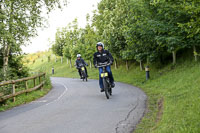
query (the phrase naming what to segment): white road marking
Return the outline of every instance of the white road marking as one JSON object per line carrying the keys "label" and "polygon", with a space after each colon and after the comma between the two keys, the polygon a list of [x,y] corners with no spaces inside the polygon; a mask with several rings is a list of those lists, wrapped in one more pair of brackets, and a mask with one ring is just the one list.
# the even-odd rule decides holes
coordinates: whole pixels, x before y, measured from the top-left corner
{"label": "white road marking", "polygon": [[44,105],[49,105],[55,102],[60,100],[68,90],[68,89],[64,84],[57,82],[54,83],[61,84],[63,86],[64,86],[65,89],[63,93],[56,99]]}
{"label": "white road marking", "polygon": [[34,101],[31,103],[43,103],[47,102],[47,100],[44,100],[40,101]]}

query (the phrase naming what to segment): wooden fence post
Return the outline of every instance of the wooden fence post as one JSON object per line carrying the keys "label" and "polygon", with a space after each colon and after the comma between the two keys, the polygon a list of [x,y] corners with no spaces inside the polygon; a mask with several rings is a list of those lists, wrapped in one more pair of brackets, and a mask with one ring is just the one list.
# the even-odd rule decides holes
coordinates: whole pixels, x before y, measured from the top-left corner
{"label": "wooden fence post", "polygon": [[[25,88],[27,91],[28,87],[28,81],[25,81]],[[27,92],[26,95],[28,94]]]}
{"label": "wooden fence post", "polygon": [[[43,80],[45,80],[45,72],[44,74],[43,77],[44,75]],[[43,90],[43,84],[41,87],[41,90]]]}
{"label": "wooden fence post", "polygon": [[39,85],[41,82],[41,77],[39,75]]}
{"label": "wooden fence post", "polygon": [[[43,77],[39,76],[39,84],[41,84],[41,78]],[[40,89],[43,90],[43,86],[42,85]]]}
{"label": "wooden fence post", "polygon": [[[12,98],[14,103],[16,100],[16,96],[20,95],[24,93],[29,94],[27,93],[38,89],[41,88],[42,91],[45,81],[45,75],[46,77],[45,73],[42,74],[40,74],[36,76],[24,78],[22,79],[12,80],[8,81],[0,82],[0,87],[3,86],[7,85],[11,85],[13,87],[9,89],[11,89],[11,94],[5,94],[5,95],[2,93],[0,93],[0,102],[11,98]],[[17,91],[16,93],[16,89],[18,85],[15,83],[17,83],[21,82],[19,83],[23,82],[24,83],[25,81],[25,86],[23,84],[23,88],[25,87],[25,90]],[[29,90],[28,81],[31,80],[31,81],[33,80],[34,87],[32,89],[32,85],[30,89]],[[37,80],[39,80],[40,84],[39,85],[35,84],[37,83]],[[37,79],[38,77],[39,79]]]}
{"label": "wooden fence post", "polygon": [[33,79],[34,83],[34,88],[36,85],[36,79],[35,78]]}
{"label": "wooden fence post", "polygon": [[[15,94],[15,83],[13,83],[12,90],[12,94]],[[13,97],[13,102],[15,102],[15,97]]]}

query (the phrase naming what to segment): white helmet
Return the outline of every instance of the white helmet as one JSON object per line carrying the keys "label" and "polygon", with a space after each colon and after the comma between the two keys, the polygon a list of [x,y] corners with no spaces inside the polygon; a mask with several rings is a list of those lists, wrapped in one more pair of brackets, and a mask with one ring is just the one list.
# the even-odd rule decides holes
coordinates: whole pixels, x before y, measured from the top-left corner
{"label": "white helmet", "polygon": [[104,50],[104,44],[102,42],[98,42],[96,45],[96,47],[101,46]]}
{"label": "white helmet", "polygon": [[81,56],[81,54],[77,54],[77,58],[80,58]]}

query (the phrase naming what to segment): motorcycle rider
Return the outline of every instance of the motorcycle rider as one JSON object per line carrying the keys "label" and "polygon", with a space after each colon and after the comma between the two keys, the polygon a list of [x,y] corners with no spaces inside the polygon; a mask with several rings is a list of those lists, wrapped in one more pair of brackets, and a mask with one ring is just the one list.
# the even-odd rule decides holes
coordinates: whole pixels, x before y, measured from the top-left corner
{"label": "motorcycle rider", "polygon": [[[104,49],[104,44],[101,42],[99,42],[96,44],[97,52],[95,52],[93,56],[94,56],[93,59],[93,63],[96,69],[98,67],[96,66],[100,63],[110,62],[112,64],[114,60],[110,52]],[[109,78],[110,80],[111,86],[113,89],[114,85],[115,87],[114,80],[111,69],[110,65],[108,66],[106,66],[106,70],[108,73]],[[103,72],[103,67],[99,67],[99,83],[101,90],[102,93],[104,91],[103,80],[101,77],[101,73]]]}
{"label": "motorcycle rider", "polygon": [[81,74],[81,64],[83,64],[85,69],[86,74],[87,78],[88,76],[87,70],[85,66],[89,66],[88,65],[84,60],[85,59],[81,58],[81,54],[77,54],[77,59],[75,63],[75,65],[78,70],[80,77],[81,80],[83,78]]}

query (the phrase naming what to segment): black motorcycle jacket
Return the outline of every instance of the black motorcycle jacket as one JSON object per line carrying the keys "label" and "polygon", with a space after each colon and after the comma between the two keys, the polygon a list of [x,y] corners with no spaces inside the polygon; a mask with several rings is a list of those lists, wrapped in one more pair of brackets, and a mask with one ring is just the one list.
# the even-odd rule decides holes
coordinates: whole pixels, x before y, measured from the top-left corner
{"label": "black motorcycle jacket", "polygon": [[93,63],[95,65],[99,63],[111,62],[115,61],[114,60],[110,52],[106,50],[103,49],[102,52],[99,52],[99,51],[95,53],[94,52]]}
{"label": "black motorcycle jacket", "polygon": [[83,66],[88,65],[81,57],[79,61],[78,58],[75,63],[76,67],[79,68],[82,64],[85,65]]}

